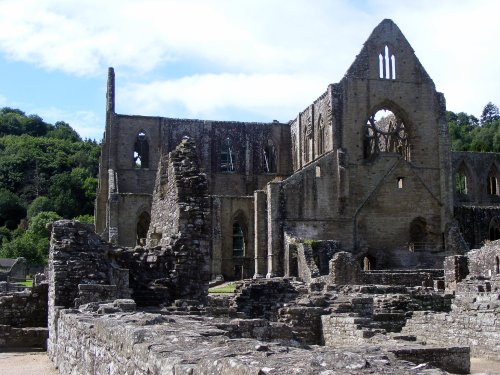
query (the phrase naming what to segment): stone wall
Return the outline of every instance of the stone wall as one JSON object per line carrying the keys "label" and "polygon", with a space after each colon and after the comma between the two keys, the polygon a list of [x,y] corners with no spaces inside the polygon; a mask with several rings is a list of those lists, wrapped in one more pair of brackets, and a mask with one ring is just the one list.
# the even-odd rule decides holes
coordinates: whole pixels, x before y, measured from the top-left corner
{"label": "stone wall", "polygon": [[48,335],[47,325],[48,303],[48,284],[43,283],[25,291],[6,293],[0,293],[0,347],[23,347],[46,348],[46,342]]}
{"label": "stone wall", "polygon": [[500,207],[490,206],[491,207],[461,205],[463,206],[455,206],[454,211],[455,218],[458,222],[462,234],[464,239],[471,249],[474,248],[479,248],[484,245],[485,241],[496,238],[490,238],[490,229],[493,228],[493,230],[500,228]]}
{"label": "stone wall", "polygon": [[466,192],[460,192],[454,189],[454,200],[456,205],[477,206],[496,206],[500,204],[499,187],[495,186],[493,191],[488,191],[488,177],[493,176],[498,182],[499,175],[500,157],[500,153],[486,152],[452,152],[452,165],[454,182],[459,174],[465,177]]}
{"label": "stone wall", "polygon": [[297,298],[299,292],[288,279],[275,278],[271,279],[263,279],[243,281],[237,285],[232,305],[236,308],[238,312],[244,313],[247,318],[264,318],[272,321],[276,321],[278,316],[278,310],[289,302]]}
{"label": "stone wall", "polygon": [[47,327],[47,322],[48,284],[44,283],[22,292],[18,292],[6,294],[0,294],[0,325],[7,325],[18,328],[27,327]]}
{"label": "stone wall", "polygon": [[456,293],[450,313],[432,313],[427,311],[415,313],[402,332],[412,334],[430,343],[443,344],[450,341],[461,345],[469,345],[473,356],[497,359],[500,348],[500,241],[494,241],[480,249],[471,251],[466,256],[455,256],[447,258],[445,262],[445,283],[447,290]]}
{"label": "stone wall", "polygon": [[[59,344],[51,357],[61,374],[143,374],[156,375],[168,373],[200,375],[297,374],[327,373],[333,375],[350,373],[363,374],[367,373],[399,374],[419,374],[426,365],[417,367],[412,363],[398,360],[394,354],[379,347],[366,351],[360,348],[339,349],[330,347],[300,348],[290,340],[286,342],[267,342],[250,336],[255,335],[263,339],[269,334],[271,338],[281,330],[285,338],[290,332],[261,320],[235,320],[231,322],[222,322],[198,317],[136,313],[105,315],[94,315],[65,309],[61,314],[58,324]],[[433,368],[432,373],[438,375],[446,372]]]}

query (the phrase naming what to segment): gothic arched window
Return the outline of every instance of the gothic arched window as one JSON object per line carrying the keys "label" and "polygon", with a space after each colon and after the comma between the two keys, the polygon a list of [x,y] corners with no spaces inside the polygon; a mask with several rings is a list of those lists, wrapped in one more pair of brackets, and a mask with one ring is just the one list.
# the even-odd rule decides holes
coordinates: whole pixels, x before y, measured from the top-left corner
{"label": "gothic arched window", "polygon": [[145,132],[141,130],[136,136],[136,140],[134,144],[134,149],[133,156],[134,166],[137,168],[149,168],[149,147]]}
{"label": "gothic arched window", "polygon": [[383,152],[391,152],[401,154],[405,160],[410,160],[410,149],[409,138],[406,127],[402,119],[390,111],[384,109],[377,112],[369,117],[365,126],[364,137],[364,158],[369,159]]}
{"label": "gothic arched window", "polygon": [[326,130],[324,125],[324,121],[321,115],[318,122],[318,155],[324,154],[325,150],[325,146],[326,134],[325,136]]}
{"label": "gothic arched window", "polygon": [[234,222],[233,225],[232,249],[233,253],[233,257],[239,257],[244,256],[245,243],[244,238],[244,233],[242,227],[239,222]]}

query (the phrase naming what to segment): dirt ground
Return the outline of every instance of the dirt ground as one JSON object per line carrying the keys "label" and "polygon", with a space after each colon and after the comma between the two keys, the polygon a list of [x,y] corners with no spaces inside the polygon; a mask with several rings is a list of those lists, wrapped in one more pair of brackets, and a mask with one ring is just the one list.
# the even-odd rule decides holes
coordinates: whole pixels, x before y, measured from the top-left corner
{"label": "dirt ground", "polygon": [[[59,375],[58,371],[56,370],[47,356],[46,352],[18,352],[11,351],[7,352],[0,352],[0,375]],[[477,358],[471,358],[471,374],[478,375],[500,375],[500,357],[499,361],[495,361]]]}
{"label": "dirt ground", "polygon": [[59,373],[55,368],[45,352],[19,352],[10,351],[6,352],[0,352],[0,375],[58,375]]}

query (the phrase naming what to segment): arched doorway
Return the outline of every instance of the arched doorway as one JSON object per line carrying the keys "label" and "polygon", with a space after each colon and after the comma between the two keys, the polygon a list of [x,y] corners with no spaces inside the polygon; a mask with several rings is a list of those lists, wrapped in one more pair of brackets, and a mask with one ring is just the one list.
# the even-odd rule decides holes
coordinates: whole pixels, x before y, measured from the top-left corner
{"label": "arched doorway", "polygon": [[425,250],[427,239],[427,233],[428,233],[426,220],[422,217],[414,218],[410,224],[409,232],[410,248],[416,251],[421,250]]}
{"label": "arched doorway", "polygon": [[136,231],[136,244],[139,245],[145,245],[145,243],[150,223],[150,214],[144,211],[140,214],[137,222]]}

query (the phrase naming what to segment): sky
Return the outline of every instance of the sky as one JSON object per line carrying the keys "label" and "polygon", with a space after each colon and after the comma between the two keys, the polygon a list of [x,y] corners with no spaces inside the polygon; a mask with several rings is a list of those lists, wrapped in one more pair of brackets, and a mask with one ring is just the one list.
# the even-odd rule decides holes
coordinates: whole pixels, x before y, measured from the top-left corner
{"label": "sky", "polygon": [[485,105],[490,101],[500,107],[500,1],[494,0],[152,0],[0,0],[0,106],[18,108],[29,114],[38,114],[47,122],[66,121],[84,138],[101,140],[104,130],[107,69],[111,66],[116,70],[116,113],[214,120],[288,122],[326,90],[328,84],[340,81],[373,29],[385,18],[391,18],[403,32],[439,91],[445,94],[448,110],[468,113],[479,117]]}

